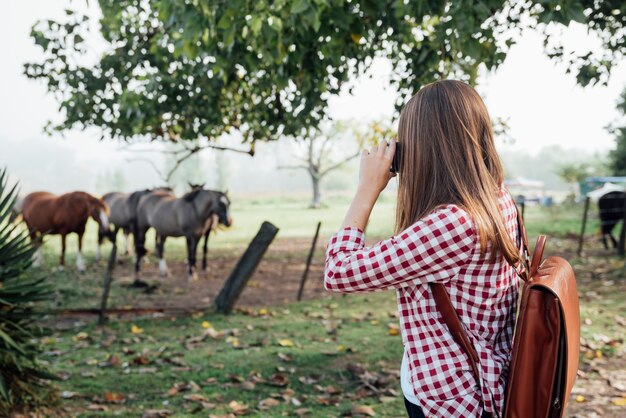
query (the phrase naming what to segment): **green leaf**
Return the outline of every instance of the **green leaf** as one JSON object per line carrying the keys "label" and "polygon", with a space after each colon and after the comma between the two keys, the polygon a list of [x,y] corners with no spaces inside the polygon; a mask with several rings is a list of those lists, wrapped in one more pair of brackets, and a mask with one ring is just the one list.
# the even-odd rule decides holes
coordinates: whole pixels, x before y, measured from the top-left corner
{"label": "green leaf", "polygon": [[0,393],[5,400],[6,402],[10,401],[10,399],[8,387],[6,382],[4,378],[0,372]]}
{"label": "green leaf", "polygon": [[309,1],[307,0],[295,0],[293,4],[292,3],[291,12],[293,14],[298,14],[308,9],[310,5]]}
{"label": "green leaf", "polygon": [[256,15],[254,16],[253,16],[250,23],[250,27],[252,31],[255,36],[258,35],[262,27],[263,23],[262,18]]}
{"label": "green leaf", "polygon": [[273,29],[278,32],[282,31],[283,25],[282,19],[276,16],[270,16],[268,19],[268,23],[272,29]]}

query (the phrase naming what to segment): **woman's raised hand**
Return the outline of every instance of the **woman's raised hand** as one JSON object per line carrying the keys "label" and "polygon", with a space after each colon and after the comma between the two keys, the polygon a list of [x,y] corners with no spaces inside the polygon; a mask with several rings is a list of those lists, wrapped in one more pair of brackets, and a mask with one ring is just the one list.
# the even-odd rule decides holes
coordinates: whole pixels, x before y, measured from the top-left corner
{"label": "woman's raised hand", "polygon": [[389,144],[387,141],[381,141],[378,146],[374,146],[369,150],[363,150],[361,157],[359,179],[359,188],[370,193],[374,193],[377,196],[387,185],[390,179],[396,175],[389,170],[391,166],[396,147],[396,142],[392,140]]}

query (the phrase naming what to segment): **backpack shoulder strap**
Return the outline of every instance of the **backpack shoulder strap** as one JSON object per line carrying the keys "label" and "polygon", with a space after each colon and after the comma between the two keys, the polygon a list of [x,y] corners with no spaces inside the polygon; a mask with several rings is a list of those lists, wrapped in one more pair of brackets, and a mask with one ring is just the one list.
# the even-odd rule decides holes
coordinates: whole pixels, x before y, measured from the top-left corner
{"label": "backpack shoulder strap", "polygon": [[464,328],[458,315],[443,284],[439,283],[430,283],[431,290],[437,308],[440,312],[455,342],[460,345],[468,356],[476,381],[480,385],[480,377],[478,366],[478,355]]}

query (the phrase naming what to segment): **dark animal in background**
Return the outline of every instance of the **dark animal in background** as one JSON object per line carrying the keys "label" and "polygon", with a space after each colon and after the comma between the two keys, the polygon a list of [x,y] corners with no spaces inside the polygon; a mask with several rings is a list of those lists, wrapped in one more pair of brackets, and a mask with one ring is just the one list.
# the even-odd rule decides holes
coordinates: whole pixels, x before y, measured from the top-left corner
{"label": "dark animal in background", "polygon": [[[136,220],[137,207],[141,198],[142,197],[154,191],[172,192],[172,189],[168,187],[160,187],[155,189],[148,189],[137,191],[131,193],[113,192],[107,193],[102,197],[103,201],[107,204],[110,210],[109,220],[113,228],[112,236],[115,240],[118,233],[121,229],[124,234],[125,249],[124,254],[126,255],[130,254],[129,236],[131,233]],[[104,238],[104,234],[99,233],[98,242],[98,247],[96,257],[98,260],[100,257],[100,247]]]}
{"label": "dark animal in background", "polygon": [[76,233],[78,237],[78,252],[76,260],[77,269],[81,272],[85,270],[85,264],[82,255],[82,242],[86,224],[90,216],[98,223],[100,232],[112,239],[109,229],[109,208],[102,200],[84,192],[77,191],[57,196],[47,192],[35,192],[28,195],[23,199],[21,211],[23,219],[28,228],[31,240],[38,249],[35,261],[36,265],[42,261],[41,247],[43,236],[49,234],[60,234],[62,247],[59,261],[60,267],[64,268],[64,259],[66,247],[66,236],[71,233]]}
{"label": "dark animal in background", "polygon": [[160,271],[163,276],[167,273],[167,267],[164,257],[164,245],[167,237],[178,237],[182,236],[186,238],[188,261],[188,279],[197,279],[196,268],[196,260],[197,246],[202,236],[217,222],[229,227],[232,222],[229,212],[230,202],[225,193],[202,189],[196,189],[187,193],[181,198],[177,198],[169,193],[159,192],[153,192],[143,196],[140,200],[137,211],[137,220],[135,230],[136,258],[135,271],[138,278],[141,259],[146,252],[144,245],[146,231],[152,226],[157,232],[157,248]]}
{"label": "dark animal in background", "polygon": [[617,240],[613,237],[612,232],[614,228],[624,217],[626,193],[617,191],[613,191],[606,194],[599,198],[598,202],[601,225],[602,238],[605,249],[609,249],[607,241],[607,235],[610,239],[614,248],[617,248],[618,244]]}

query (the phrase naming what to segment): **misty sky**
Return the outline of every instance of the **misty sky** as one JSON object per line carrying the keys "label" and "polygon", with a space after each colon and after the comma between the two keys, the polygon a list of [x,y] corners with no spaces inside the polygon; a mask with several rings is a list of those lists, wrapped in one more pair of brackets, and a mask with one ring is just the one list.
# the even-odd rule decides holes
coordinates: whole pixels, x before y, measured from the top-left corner
{"label": "misty sky", "polygon": [[[57,106],[52,96],[46,95],[44,86],[23,76],[23,63],[40,58],[40,50],[29,37],[30,28],[37,19],[61,17],[66,6],[85,8],[85,1],[8,0],[3,3],[3,12],[0,16],[0,36],[3,54],[0,66],[0,167],[7,166],[14,180],[20,180],[23,191],[43,189],[59,192],[77,189],[94,190],[98,178],[117,171],[123,172],[128,190],[161,184],[159,178],[148,164],[139,161],[128,162],[137,155],[119,150],[119,144],[109,141],[99,142],[100,134],[97,130],[67,132],[65,136],[46,137],[41,131],[47,120],[58,118]],[[618,117],[615,106],[619,94],[626,84],[626,65],[624,61],[614,70],[609,85],[583,88],[576,85],[573,75],[565,75],[565,69],[544,57],[540,37],[528,30],[511,50],[505,62],[494,74],[482,74],[478,89],[485,100],[492,116],[508,119],[514,144],[499,145],[505,150],[519,149],[531,152],[545,145],[559,145],[565,148],[576,148],[588,152],[609,150],[613,145],[613,139],[604,128]],[[292,153],[289,143],[258,146],[258,156],[253,159],[243,155],[229,155],[230,181],[229,188],[235,192],[306,189],[309,183],[304,173],[277,172],[277,165],[287,163]],[[376,61],[371,78],[358,81],[353,96],[345,94],[330,101],[331,116],[335,118],[360,119],[364,121],[388,117],[393,113],[394,93],[388,86],[387,77],[391,69],[387,61]],[[580,25],[573,25],[562,34],[568,47],[583,53],[597,44]],[[214,180],[215,153],[207,150],[196,163],[204,170],[196,177],[211,184]]]}

